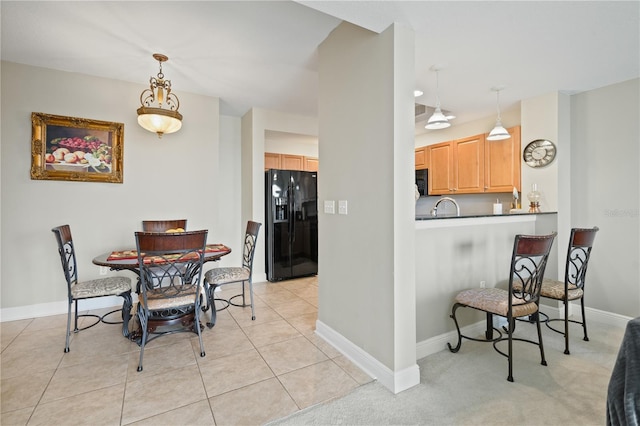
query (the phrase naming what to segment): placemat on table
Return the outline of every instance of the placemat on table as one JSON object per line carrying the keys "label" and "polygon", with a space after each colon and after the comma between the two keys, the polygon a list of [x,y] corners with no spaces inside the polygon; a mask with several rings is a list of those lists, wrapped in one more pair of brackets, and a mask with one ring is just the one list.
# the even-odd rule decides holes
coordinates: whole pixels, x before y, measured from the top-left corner
{"label": "placemat on table", "polygon": [[[121,260],[126,260],[137,259],[138,255],[136,250],[123,250],[121,251],[113,251],[107,259],[108,261]],[[208,244],[205,249],[205,253],[222,252],[231,250],[223,244]]]}

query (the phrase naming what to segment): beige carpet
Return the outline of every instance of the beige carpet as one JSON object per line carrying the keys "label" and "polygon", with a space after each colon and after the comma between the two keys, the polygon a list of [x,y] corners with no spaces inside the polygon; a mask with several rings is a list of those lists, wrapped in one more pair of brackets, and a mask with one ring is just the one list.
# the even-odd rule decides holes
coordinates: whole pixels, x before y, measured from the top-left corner
{"label": "beige carpet", "polygon": [[[307,409],[269,424],[272,425],[508,425],[605,425],[607,387],[625,329],[592,322],[589,326],[589,342],[583,342],[580,325],[571,325],[571,355],[563,355],[563,337],[543,326],[543,338],[548,366],[542,366],[537,346],[521,342],[514,342],[514,384],[507,381],[507,359],[496,352],[491,344],[464,340],[460,352],[455,354],[446,350],[419,360],[422,383],[395,396],[377,381],[361,386],[345,397]],[[518,322],[516,334],[530,338],[535,337],[535,326]],[[506,352],[506,342],[501,342],[502,346]]]}

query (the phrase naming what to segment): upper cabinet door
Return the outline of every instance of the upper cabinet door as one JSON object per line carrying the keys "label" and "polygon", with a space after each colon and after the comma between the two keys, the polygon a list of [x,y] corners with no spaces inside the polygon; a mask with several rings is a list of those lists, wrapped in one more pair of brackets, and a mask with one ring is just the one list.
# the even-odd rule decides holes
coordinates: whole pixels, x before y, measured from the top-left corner
{"label": "upper cabinet door", "polygon": [[485,145],[485,192],[498,192],[503,193],[512,191],[514,187],[519,191],[521,190],[521,159],[520,161],[521,147],[520,135],[521,129],[519,125],[511,128],[507,129],[511,136],[510,138],[497,141],[487,141]]}
{"label": "upper cabinet door", "polygon": [[283,169],[288,170],[300,170],[298,171],[304,170],[303,156],[297,155],[282,154],[282,165]]}
{"label": "upper cabinet door", "polygon": [[427,169],[428,167],[428,147],[422,147],[420,148],[416,148],[415,151],[415,169],[418,170],[423,169]]}
{"label": "upper cabinet door", "polygon": [[304,170],[307,171],[312,171],[317,172],[319,163],[317,158],[309,157],[305,156],[304,159]]}
{"label": "upper cabinet door", "polygon": [[454,191],[453,182],[453,147],[452,142],[446,142],[428,146],[429,167],[428,190],[429,195],[435,195],[450,194]]}
{"label": "upper cabinet door", "polygon": [[485,163],[484,159],[485,139],[484,135],[478,135],[453,141],[454,151],[453,157],[454,191],[458,193],[480,193],[484,192],[484,167]]}
{"label": "upper cabinet door", "polygon": [[264,164],[265,170],[274,169],[281,169],[281,154],[273,153],[265,153],[264,160]]}

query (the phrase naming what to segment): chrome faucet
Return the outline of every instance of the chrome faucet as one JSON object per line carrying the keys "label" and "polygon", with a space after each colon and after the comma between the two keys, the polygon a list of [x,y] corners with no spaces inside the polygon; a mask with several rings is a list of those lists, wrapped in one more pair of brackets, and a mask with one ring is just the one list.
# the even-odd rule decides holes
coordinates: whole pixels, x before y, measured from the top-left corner
{"label": "chrome faucet", "polygon": [[435,217],[436,215],[437,217],[437,210],[441,202],[448,201],[455,205],[456,211],[456,216],[460,216],[460,209],[458,204],[453,198],[447,197],[441,197],[435,204],[435,205],[431,211],[431,215]]}

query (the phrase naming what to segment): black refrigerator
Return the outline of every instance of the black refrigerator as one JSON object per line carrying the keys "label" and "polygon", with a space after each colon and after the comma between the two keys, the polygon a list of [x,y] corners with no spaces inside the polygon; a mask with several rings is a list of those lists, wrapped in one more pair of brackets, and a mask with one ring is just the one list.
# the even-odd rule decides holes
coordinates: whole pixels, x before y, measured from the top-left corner
{"label": "black refrigerator", "polygon": [[306,276],[316,275],[318,270],[318,219],[317,196],[317,172],[312,172],[270,169],[265,172],[265,180],[266,252],[266,265],[267,279],[271,282]]}

